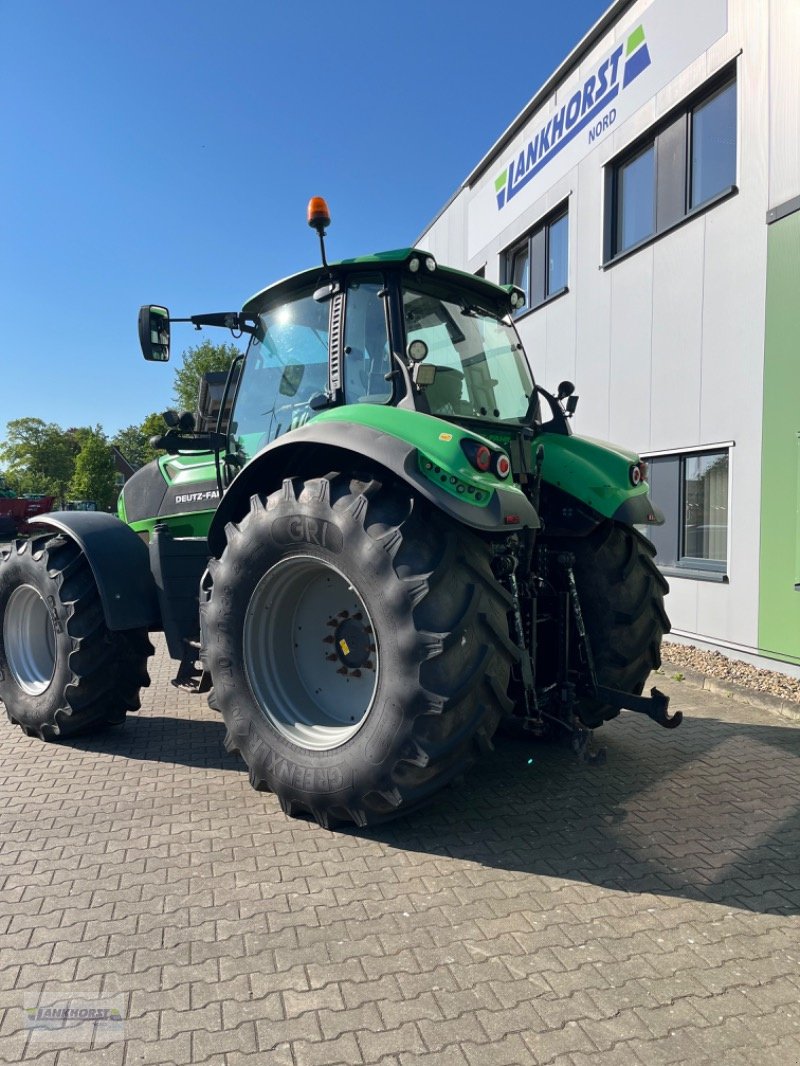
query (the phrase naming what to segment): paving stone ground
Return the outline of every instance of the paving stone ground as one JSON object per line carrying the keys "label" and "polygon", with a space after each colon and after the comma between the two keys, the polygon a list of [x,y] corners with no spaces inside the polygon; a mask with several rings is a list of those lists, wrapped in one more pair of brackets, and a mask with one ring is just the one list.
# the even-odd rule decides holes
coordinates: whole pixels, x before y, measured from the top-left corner
{"label": "paving stone ground", "polygon": [[[143,709],[123,729],[67,745],[45,745],[0,722],[0,1062],[60,1066],[170,1064],[301,1066],[347,1064],[541,1064],[789,1066],[800,1062],[800,726],[680,682],[658,679],[687,717],[674,733],[628,713],[599,732],[608,749],[607,765],[589,768],[561,749],[504,739],[460,787],[446,791],[434,806],[380,830],[333,832],[283,816],[273,796],[251,791],[242,762],[222,749],[223,726],[203,700],[170,687],[171,666],[160,643]],[[67,1001],[122,1005],[123,1031],[56,1044],[27,1028],[25,1009]]]}

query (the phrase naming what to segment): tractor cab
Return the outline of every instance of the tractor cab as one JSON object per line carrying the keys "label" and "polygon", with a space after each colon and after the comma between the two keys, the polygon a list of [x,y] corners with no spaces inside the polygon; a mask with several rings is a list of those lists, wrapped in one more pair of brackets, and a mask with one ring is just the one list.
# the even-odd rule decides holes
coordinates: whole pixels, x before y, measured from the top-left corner
{"label": "tractor cab", "polygon": [[[322,198],[311,199],[308,222],[319,232],[322,265],[278,281],[251,297],[239,311],[171,319],[166,308],[151,305],[140,309],[139,331],[145,358],[161,361],[169,358],[169,323],[223,326],[250,335],[246,353],[234,362],[217,405],[220,417],[215,428],[206,422],[183,433],[174,431],[158,442],[172,452],[215,452],[218,487],[222,491],[255,456],[287,433],[302,428],[321,413],[344,407],[378,409],[399,408],[454,423],[517,454],[514,475],[524,477],[530,466],[530,449],[522,442],[542,432],[570,435],[569,419],[577,402],[571,383],[563,381],[554,397],[535,383],[511,316],[524,302],[524,293],[513,285],[500,286],[472,274],[439,265],[426,250],[406,248],[328,264],[323,236],[331,218]],[[551,411],[542,425],[540,396]]]}
{"label": "tractor cab", "polygon": [[241,315],[254,324],[233,406],[229,453],[246,461],[287,431],[299,428],[321,411],[341,405],[397,406],[452,421],[464,420],[487,426],[498,423],[517,428],[525,423],[535,386],[518,337],[509,318],[512,293],[461,272],[438,267],[432,257],[413,248],[332,265],[321,279],[319,270],[307,271],[264,290],[246,303]]}

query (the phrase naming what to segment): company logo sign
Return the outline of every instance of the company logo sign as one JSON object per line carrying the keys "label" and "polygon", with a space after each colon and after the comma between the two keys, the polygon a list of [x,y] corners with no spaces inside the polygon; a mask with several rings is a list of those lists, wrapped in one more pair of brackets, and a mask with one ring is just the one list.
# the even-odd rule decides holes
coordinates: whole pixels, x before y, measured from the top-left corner
{"label": "company logo sign", "polygon": [[549,121],[536,134],[495,179],[494,187],[499,211],[569,143],[588,126],[590,142],[617,117],[611,104],[652,62],[641,23],[628,37],[626,43],[617,47],[612,54],[602,61],[597,69]]}

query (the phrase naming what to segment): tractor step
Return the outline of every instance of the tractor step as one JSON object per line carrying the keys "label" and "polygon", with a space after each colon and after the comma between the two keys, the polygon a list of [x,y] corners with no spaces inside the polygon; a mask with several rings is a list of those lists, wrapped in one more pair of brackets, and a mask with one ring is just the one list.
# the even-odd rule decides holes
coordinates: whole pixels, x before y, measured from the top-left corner
{"label": "tractor step", "polygon": [[176,677],[170,681],[174,687],[190,692],[201,694],[211,690],[211,676],[199,665],[200,659],[200,645],[198,641],[184,639],[184,651]]}

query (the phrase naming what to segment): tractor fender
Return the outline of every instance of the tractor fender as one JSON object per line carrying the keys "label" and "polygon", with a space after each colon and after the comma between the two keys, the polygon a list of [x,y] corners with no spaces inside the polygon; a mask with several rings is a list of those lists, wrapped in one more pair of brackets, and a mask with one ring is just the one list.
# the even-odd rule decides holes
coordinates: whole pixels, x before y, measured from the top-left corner
{"label": "tractor fender", "polygon": [[587,533],[605,518],[624,524],[664,524],[664,515],[649,497],[647,482],[643,480],[634,486],[630,479],[631,468],[640,461],[638,454],[600,440],[574,435],[544,433],[536,438],[535,446],[540,443],[544,446],[542,499],[544,516],[548,532],[555,533],[563,526],[575,525],[571,532]]}
{"label": "tractor fender", "polygon": [[50,513],[32,518],[29,524],[37,530],[49,528],[70,538],[81,548],[89,564],[97,586],[107,627],[111,632],[142,628],[162,629],[156,588],[150,568],[148,548],[141,538],[115,516],[100,512],[68,512]]}
{"label": "tractor fender", "polygon": [[226,523],[239,521],[248,512],[251,496],[275,491],[287,477],[320,475],[331,470],[360,469],[366,463],[381,467],[409,485],[423,498],[462,525],[485,534],[506,534],[522,528],[539,529],[540,522],[536,511],[528,499],[515,485],[496,481],[488,506],[479,507],[440,489],[420,471],[416,445],[385,431],[353,422],[312,422],[273,442],[256,455],[239,473],[228,488],[212,520],[208,536],[210,551],[219,558],[226,545],[225,531]]}

